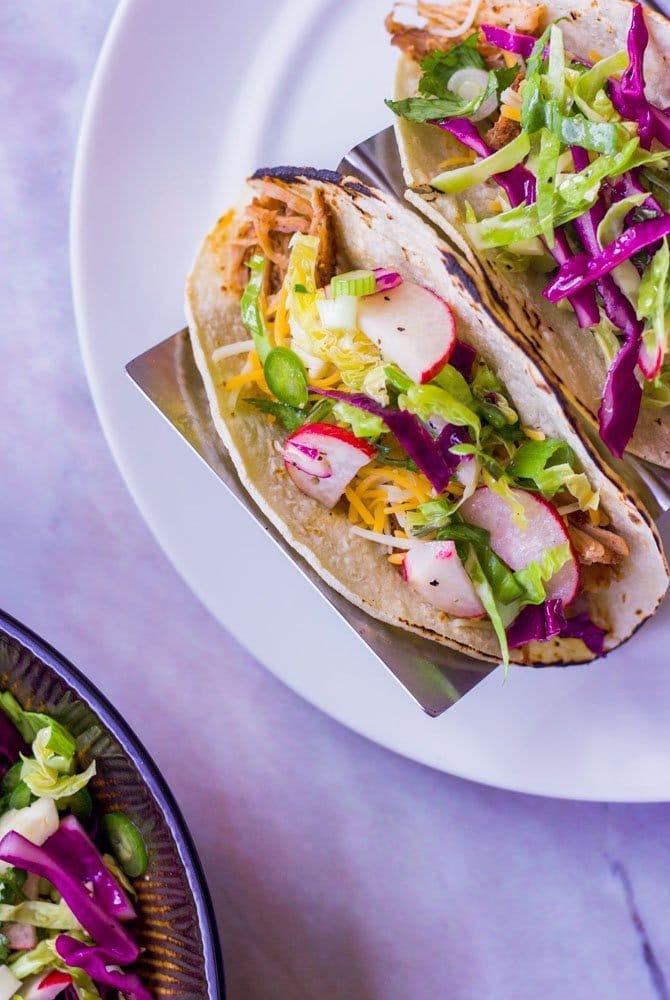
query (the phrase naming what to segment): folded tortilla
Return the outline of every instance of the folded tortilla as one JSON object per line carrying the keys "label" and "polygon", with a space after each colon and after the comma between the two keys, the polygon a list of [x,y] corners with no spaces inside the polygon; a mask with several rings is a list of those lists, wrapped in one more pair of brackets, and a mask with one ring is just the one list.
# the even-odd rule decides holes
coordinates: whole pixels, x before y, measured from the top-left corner
{"label": "folded tortilla", "polygon": [[[523,425],[535,427],[570,444],[592,487],[600,491],[602,507],[616,532],[627,542],[630,552],[618,577],[605,592],[584,595],[591,613],[610,627],[604,645],[610,651],[626,639],[655,611],[668,585],[667,569],[658,536],[648,512],[602,462],[568,416],[563,402],[540,363],[529,355],[525,339],[502,314],[482,301],[469,266],[410,209],[353,179],[329,172],[305,169],[281,168],[259,171],[251,180],[239,206],[252,199],[262,181],[267,178],[310,201],[318,188],[333,221],[338,261],[351,268],[386,267],[437,292],[453,310],[458,338],[472,345],[504,382]],[[343,504],[330,510],[300,492],[288,476],[276,443],[286,435],[279,426],[248,405],[231,410],[224,383],[240,372],[244,359],[239,355],[216,361],[211,357],[218,347],[249,339],[240,317],[240,296],[222,286],[223,259],[240,207],[223,216],[204,240],[187,281],[186,309],[194,355],[207,390],[214,424],[250,496],[292,545],[335,590],[376,618],[427,637],[484,660],[500,662],[499,647],[489,620],[455,619],[427,603],[404,582],[398,568],[388,563],[383,547],[352,533]],[[511,660],[522,663],[576,663],[594,658],[581,639],[559,638],[513,650]]]}
{"label": "folded tortilla", "polygon": [[[548,277],[529,271],[511,274],[496,267],[491,261],[481,258],[477,281],[482,295],[495,297],[510,312],[531,351],[545,360],[563,393],[596,428],[608,364],[591,330],[580,329],[572,311],[549,303],[541,294]],[[463,226],[465,201],[472,206],[478,218],[489,214],[488,203],[499,196],[499,189],[493,181],[477,185],[458,195],[446,195],[430,188],[429,183],[441,170],[440,163],[463,152],[463,146],[451,135],[429,124],[417,124],[397,117],[395,127],[407,183],[409,200],[437,225],[471,263],[477,268],[477,251],[470,244]],[[615,0],[601,5],[588,0],[549,0],[543,4],[543,26],[560,19],[566,50],[587,60],[594,50],[604,57],[625,49],[633,4],[627,0]],[[648,99],[662,108],[670,105],[670,21],[646,7],[645,18],[650,38],[645,60]],[[627,447],[634,454],[665,467],[670,466],[670,406],[662,409],[644,404],[644,397],[636,429]],[[418,63],[403,55],[398,66],[394,97],[399,100],[416,95],[421,72]],[[475,25],[490,19],[491,6],[487,4]],[[519,0],[517,7],[536,9],[538,4],[528,0]]]}

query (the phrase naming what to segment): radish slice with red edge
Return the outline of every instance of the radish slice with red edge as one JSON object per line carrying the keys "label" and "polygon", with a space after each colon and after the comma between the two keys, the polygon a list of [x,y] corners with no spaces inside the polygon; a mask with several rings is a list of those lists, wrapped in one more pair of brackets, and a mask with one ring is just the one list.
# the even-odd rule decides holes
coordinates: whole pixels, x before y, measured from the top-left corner
{"label": "radish slice with red edge", "polygon": [[23,1000],[55,1000],[72,982],[72,977],[69,973],[56,969],[34,975],[25,980],[18,994]]}
{"label": "radish slice with red edge", "polygon": [[448,304],[432,290],[413,282],[404,281],[400,284],[382,293],[361,298],[358,307],[358,327],[373,343],[415,383],[430,382],[448,362],[456,342],[454,317]]}
{"label": "radish slice with red edge", "polygon": [[430,604],[454,617],[465,618],[478,618],[483,616],[485,611],[459,558],[454,541],[446,540],[419,543],[412,547],[403,560],[403,575],[408,585]]}
{"label": "radish slice with red edge", "polygon": [[571,545],[565,524],[554,506],[542,497],[519,489],[511,489],[512,497],[522,506],[527,522],[526,529],[515,523],[513,510],[500,496],[484,485],[462,504],[460,511],[465,521],[490,532],[490,544],[494,552],[514,571],[527,568],[531,562],[539,562],[545,551],[566,544],[570,546],[570,558],[545,585],[547,598],[561,600],[567,607],[576,597],[580,587],[580,576],[578,562]]}
{"label": "radish slice with red edge", "polygon": [[301,492],[317,500],[330,509],[334,507],[357,472],[375,457],[376,449],[366,441],[355,437],[349,430],[331,424],[318,423],[303,426],[291,434],[284,444],[282,455],[289,476]]}
{"label": "radish slice with red edge", "polygon": [[381,268],[376,268],[372,270],[376,280],[376,289],[374,294],[390,290],[402,284],[403,280],[400,273]]}

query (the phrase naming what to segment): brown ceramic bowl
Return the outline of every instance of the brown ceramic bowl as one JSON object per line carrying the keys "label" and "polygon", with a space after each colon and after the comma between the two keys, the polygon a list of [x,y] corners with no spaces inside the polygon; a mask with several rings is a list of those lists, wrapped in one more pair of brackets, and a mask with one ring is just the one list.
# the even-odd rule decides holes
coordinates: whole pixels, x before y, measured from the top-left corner
{"label": "brown ceramic bowl", "polygon": [[0,612],[0,690],[9,690],[25,708],[48,713],[67,727],[77,739],[81,762],[85,766],[95,757],[98,773],[92,783],[93,797],[103,811],[124,810],[141,832],[148,848],[149,864],[146,876],[136,881],[140,919],[136,936],[145,950],[135,968],[157,1000],[223,1000],[225,993],[222,962],[213,910],[198,856],[179,810],[153,760],[119,715],[96,688],[55,650],[6,614]]}

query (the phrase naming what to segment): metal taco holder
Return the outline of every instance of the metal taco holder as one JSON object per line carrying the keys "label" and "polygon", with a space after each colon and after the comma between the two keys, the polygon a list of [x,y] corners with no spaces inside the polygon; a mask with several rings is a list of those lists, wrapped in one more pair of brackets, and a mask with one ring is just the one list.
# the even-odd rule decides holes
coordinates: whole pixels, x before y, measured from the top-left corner
{"label": "metal taco holder", "polygon": [[[274,542],[429,716],[438,717],[496,668],[436,642],[377,620],[350,603],[326,583],[306,560],[291,548],[278,530],[257,506],[240,483],[232,461],[221,444],[212,421],[205,389],[194,361],[187,329],[183,329],[129,362],[125,369],[129,376],[163,416],[177,431]],[[405,185],[393,129],[389,127],[353,148],[338,165],[339,172],[353,175],[404,200]],[[642,498],[655,518],[670,508],[670,472],[639,459],[627,457],[619,463],[608,456],[607,461]],[[602,447],[596,434],[588,428],[591,439],[600,451]]]}

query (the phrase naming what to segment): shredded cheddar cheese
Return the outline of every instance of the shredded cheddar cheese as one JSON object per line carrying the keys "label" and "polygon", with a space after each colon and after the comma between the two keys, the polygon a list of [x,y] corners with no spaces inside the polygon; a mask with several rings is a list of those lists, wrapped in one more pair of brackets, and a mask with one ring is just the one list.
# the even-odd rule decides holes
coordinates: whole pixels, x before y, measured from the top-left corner
{"label": "shredded cheddar cheese", "polygon": [[501,116],[519,123],[521,122],[521,113],[520,109],[504,103],[501,107]]}
{"label": "shredded cheddar cheese", "polygon": [[285,282],[280,291],[277,302],[275,318],[273,329],[273,337],[275,345],[280,346],[284,345],[290,337],[290,330],[288,320],[288,314],[286,306],[287,290]]}
{"label": "shredded cheddar cheese", "polygon": [[472,164],[475,159],[475,155],[471,152],[470,154],[456,155],[450,157],[441,162],[438,166],[438,170],[444,170],[453,167]]}

